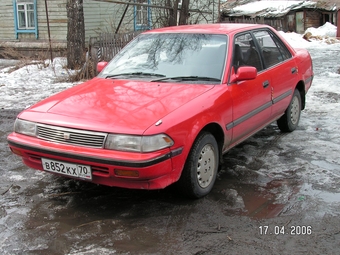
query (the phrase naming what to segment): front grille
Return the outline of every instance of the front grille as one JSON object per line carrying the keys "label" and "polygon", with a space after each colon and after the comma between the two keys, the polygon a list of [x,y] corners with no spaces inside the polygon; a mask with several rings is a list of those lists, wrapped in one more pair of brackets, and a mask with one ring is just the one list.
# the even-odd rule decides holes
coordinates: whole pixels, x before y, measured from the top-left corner
{"label": "front grille", "polygon": [[67,144],[83,146],[97,148],[103,148],[104,144],[107,134],[105,133],[86,131],[74,129],[67,128],[63,128],[54,126],[38,124],[37,127],[37,137],[43,139],[50,141]]}

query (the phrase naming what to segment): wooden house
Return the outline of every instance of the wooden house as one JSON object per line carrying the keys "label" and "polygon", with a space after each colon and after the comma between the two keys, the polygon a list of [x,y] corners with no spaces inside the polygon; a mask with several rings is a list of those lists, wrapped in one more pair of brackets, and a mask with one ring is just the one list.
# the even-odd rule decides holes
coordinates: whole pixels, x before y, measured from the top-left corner
{"label": "wooden house", "polygon": [[[67,0],[0,0],[0,15],[1,19],[0,34],[0,57],[5,56],[5,52],[10,48],[32,55],[37,55],[48,52],[50,45],[55,53],[61,55],[66,51],[67,39],[67,27],[68,23],[67,14]],[[166,25],[163,14],[169,9],[164,4],[169,1],[161,0],[83,0],[83,5],[85,28],[85,40],[87,45],[91,37],[95,37],[104,33],[122,33],[149,29]],[[212,23],[218,19],[218,0],[209,0],[205,1],[195,0],[190,3],[190,14],[189,23]],[[197,4],[200,2],[205,4]]]}

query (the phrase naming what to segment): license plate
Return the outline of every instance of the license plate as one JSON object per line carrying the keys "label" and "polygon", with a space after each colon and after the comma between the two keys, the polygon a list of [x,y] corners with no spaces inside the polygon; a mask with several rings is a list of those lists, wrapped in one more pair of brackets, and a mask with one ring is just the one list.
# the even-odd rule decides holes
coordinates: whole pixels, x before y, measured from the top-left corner
{"label": "license plate", "polygon": [[53,160],[42,158],[42,165],[44,170],[47,171],[64,175],[83,179],[92,180],[91,166],[76,164],[69,163]]}

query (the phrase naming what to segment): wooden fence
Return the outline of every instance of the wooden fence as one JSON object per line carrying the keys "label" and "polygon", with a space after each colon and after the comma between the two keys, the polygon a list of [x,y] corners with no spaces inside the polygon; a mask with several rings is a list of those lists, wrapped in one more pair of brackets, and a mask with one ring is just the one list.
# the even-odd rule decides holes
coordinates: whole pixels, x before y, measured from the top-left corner
{"label": "wooden fence", "polygon": [[94,69],[94,74],[97,75],[96,67],[98,62],[103,61],[109,61],[127,44],[135,37],[140,33],[139,31],[137,32],[133,32],[121,34],[106,33],[102,33],[95,37],[90,37],[89,44],[89,58],[92,60]]}

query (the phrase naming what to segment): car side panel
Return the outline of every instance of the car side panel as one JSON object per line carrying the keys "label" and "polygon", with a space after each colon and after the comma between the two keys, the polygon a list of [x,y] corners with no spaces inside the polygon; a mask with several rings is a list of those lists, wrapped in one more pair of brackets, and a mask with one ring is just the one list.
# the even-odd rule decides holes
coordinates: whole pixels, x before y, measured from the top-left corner
{"label": "car side panel", "polygon": [[219,128],[224,135],[223,140],[217,142],[222,144],[222,151],[231,144],[232,130],[226,130],[227,123],[232,123],[232,102],[230,90],[230,87],[225,84],[221,84],[219,85],[215,85],[214,88],[201,95],[196,99],[189,102],[162,119],[162,123],[158,126],[154,125],[149,127],[145,132],[144,135],[150,135],[158,132],[158,129],[162,128],[174,141],[174,146],[170,148],[173,151],[182,148],[182,154],[172,158],[173,166],[173,171],[177,173],[177,177],[179,178],[186,160],[193,144],[199,133],[208,125],[214,125]]}
{"label": "car side panel", "polygon": [[239,142],[269,121],[271,117],[272,106],[271,97],[270,82],[270,76],[266,72],[262,72],[253,80],[243,81],[229,85],[233,102],[233,121],[227,124],[227,128],[228,130],[232,129],[232,145]]}
{"label": "car side panel", "polygon": [[272,67],[267,70],[271,77],[271,98],[273,105],[272,110],[272,114],[273,118],[276,118],[283,114],[287,108],[290,102],[295,88],[298,82],[298,67],[295,62],[293,58],[288,60]]}
{"label": "car side panel", "polygon": [[311,86],[314,75],[312,61],[311,57],[309,53],[306,49],[296,49],[296,51],[295,60],[299,69],[298,68],[299,74],[299,79],[303,81],[305,85],[305,91],[307,94],[307,92]]}

